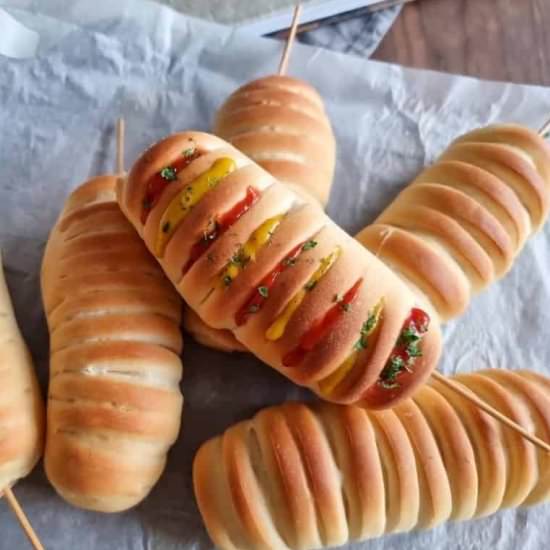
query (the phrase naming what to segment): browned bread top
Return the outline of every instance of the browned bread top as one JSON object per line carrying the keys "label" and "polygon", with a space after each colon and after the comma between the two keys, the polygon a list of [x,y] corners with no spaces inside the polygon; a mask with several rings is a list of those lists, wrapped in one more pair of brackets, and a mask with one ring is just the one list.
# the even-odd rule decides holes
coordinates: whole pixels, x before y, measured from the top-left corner
{"label": "browned bread top", "polygon": [[179,433],[182,401],[179,385],[182,373],[181,360],[182,341],[179,326],[181,315],[181,300],[115,202],[115,176],[106,176],[91,180],[80,187],[69,197],[48,241],[42,269],[42,293],[50,331],[50,378],[45,468],[49,479],[61,496],[76,506],[107,512],[120,511],[135,505],[147,495],[163,471],[167,452]]}
{"label": "browned bread top", "polygon": [[550,146],[534,132],[518,125],[502,124],[473,131],[457,139],[432,166],[424,170],[385,210],[375,222],[357,235],[358,240],[388,263],[418,293],[425,297],[444,321],[465,311],[471,297],[508,271],[529,236],[545,222],[550,206]]}
{"label": "browned bread top", "polygon": [[291,186],[295,191],[313,197],[323,205],[328,202],[335,166],[335,141],[329,120],[325,112],[322,99],[311,85],[301,80],[287,76],[273,75],[250,82],[241,87],[230,96],[217,112],[213,132],[231,143],[280,181]]}

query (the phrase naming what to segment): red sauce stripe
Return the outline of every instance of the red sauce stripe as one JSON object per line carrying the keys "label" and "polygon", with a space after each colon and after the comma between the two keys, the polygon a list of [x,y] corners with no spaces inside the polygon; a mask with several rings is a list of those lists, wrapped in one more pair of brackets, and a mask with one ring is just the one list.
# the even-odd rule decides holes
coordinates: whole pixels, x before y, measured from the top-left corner
{"label": "red sauce stripe", "polygon": [[260,196],[259,191],[249,185],[246,191],[246,196],[218,219],[215,223],[215,227],[210,233],[206,233],[200,240],[195,243],[191,249],[188,260],[183,269],[183,276],[187,273],[195,263],[212,245],[221,236],[241,217],[255,204]]}
{"label": "red sauce stripe", "polygon": [[271,290],[280,274],[293,264],[293,263],[300,254],[306,241],[304,241],[291,250],[291,252],[280,262],[276,266],[272,271],[261,280],[259,284],[252,292],[241,308],[238,311],[235,316],[235,321],[238,327],[244,325],[247,321],[250,315],[259,312],[268,298]]}
{"label": "red sauce stripe", "polygon": [[346,312],[356,298],[363,280],[361,277],[344,295],[342,299],[333,305],[321,318],[317,319],[307,331],[303,335],[298,346],[283,357],[283,365],[286,367],[296,367],[302,362],[306,354],[315,348],[329,333],[337,322]]}
{"label": "red sauce stripe", "polygon": [[174,161],[152,176],[147,183],[145,195],[142,202],[141,221],[144,225],[147,220],[149,213],[159,201],[162,194],[166,188],[172,181],[176,181],[177,177],[177,173],[184,169],[192,162],[201,156],[201,153],[195,149],[191,154],[183,154]]}

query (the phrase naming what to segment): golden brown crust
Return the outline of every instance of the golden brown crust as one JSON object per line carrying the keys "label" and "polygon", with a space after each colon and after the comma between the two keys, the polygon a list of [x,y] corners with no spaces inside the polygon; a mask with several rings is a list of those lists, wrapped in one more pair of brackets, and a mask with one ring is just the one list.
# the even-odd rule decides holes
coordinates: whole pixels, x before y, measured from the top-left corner
{"label": "golden brown crust", "polygon": [[324,111],[323,103],[318,93],[306,82],[286,76],[273,75],[249,83],[235,91],[218,110],[213,132],[227,140],[257,163],[281,182],[306,191],[323,205],[328,202],[335,164],[335,142],[330,123]]}
{"label": "golden brown crust", "polygon": [[44,424],[44,407],[32,360],[18,327],[5,279],[1,253],[0,254],[0,492],[10,487],[20,479],[28,475],[39,459],[43,450]]}
{"label": "golden brown crust", "polygon": [[[410,291],[378,260],[334,224],[318,207],[306,203],[221,139],[192,132],[173,136],[149,149],[133,168],[128,178],[119,182],[118,195],[123,210],[137,226],[141,225],[142,204],[149,181],[139,172],[142,167],[151,178],[151,167],[168,166],[173,160],[174,151],[180,151],[190,139],[201,156],[192,160],[165,189],[149,211],[142,235],[148,248],[155,254],[185,300],[210,327],[233,331],[238,340],[260,358],[296,382],[319,392],[318,382],[337,371],[352,352],[369,313],[381,299],[386,302],[380,334],[367,354],[361,354],[353,374],[354,384],[339,383],[335,397],[324,396],[342,402],[352,402],[363,398],[384,369],[410,311],[416,306],[423,307]],[[214,186],[209,187],[175,225],[163,252],[157,248],[161,222],[169,204],[195,192],[197,178],[211,168],[214,162],[223,158],[236,160],[235,170]],[[202,254],[187,271],[190,250],[203,230],[206,216],[216,220],[241,201],[245,190],[251,186],[256,186],[259,197],[249,208],[209,245],[208,252]],[[313,346],[298,365],[286,365],[285,357],[299,348],[309,329],[323,320],[325,315],[355,283],[361,282],[360,296],[335,322],[332,330]],[[426,354],[418,360],[418,377],[402,375],[407,384],[401,390],[392,392],[390,400],[394,402],[411,392],[429,373],[439,357],[440,341],[437,320],[433,319],[426,340]],[[261,290],[268,295],[261,307],[251,313],[244,324],[237,322],[237,314],[264,281],[292,253],[298,254],[291,264],[285,265],[268,290]],[[303,297],[277,337],[268,338],[267,331],[284,314],[291,303],[302,292]],[[229,265],[238,269],[235,276],[223,281]],[[384,394],[376,393],[376,406],[384,407]],[[329,267],[311,283],[326,263]],[[274,219],[276,224],[259,231]],[[238,193],[229,192],[238,186]]]}
{"label": "golden brown crust", "polygon": [[181,301],[117,206],[115,200],[115,176],[94,178],[80,187],[70,196],[49,239],[42,267],[42,291],[51,339],[50,377],[45,468],[49,479],[60,495],[76,506],[107,512],[119,511],[135,505],[147,495],[163,471],[167,452],[179,433],[182,399],[179,387],[182,371],[179,355],[182,345],[179,323],[181,316]]}
{"label": "golden brown crust", "polygon": [[[319,548],[372,538],[387,533],[435,527],[448,519],[463,520],[493,512],[510,505],[516,506],[550,500],[547,471],[537,468],[534,459],[536,452],[527,442],[514,445],[515,433],[497,426],[496,421],[474,408],[461,396],[436,383],[422,387],[413,400],[404,400],[393,410],[374,412],[354,406],[339,406],[322,403],[312,405],[289,403],[263,410],[251,420],[240,423],[203,445],[195,458],[193,469],[195,495],[208,532],[220,549],[278,548],[282,549]],[[460,383],[487,397],[494,406],[527,427],[533,422],[537,435],[542,436],[550,427],[548,419],[550,389],[531,393],[535,386],[523,372],[483,371],[459,376]]]}
{"label": "golden brown crust", "polygon": [[[356,237],[375,254],[380,249],[380,257],[398,270],[399,275],[429,301],[443,320],[459,315],[468,303],[469,297],[506,273],[528,237],[545,222],[550,208],[550,148],[542,138],[527,128],[513,125],[497,125],[473,131],[457,139],[432,166],[425,169],[389,206],[375,222],[376,226],[383,226],[387,239],[374,228],[368,226]],[[414,265],[413,254],[421,260]]]}

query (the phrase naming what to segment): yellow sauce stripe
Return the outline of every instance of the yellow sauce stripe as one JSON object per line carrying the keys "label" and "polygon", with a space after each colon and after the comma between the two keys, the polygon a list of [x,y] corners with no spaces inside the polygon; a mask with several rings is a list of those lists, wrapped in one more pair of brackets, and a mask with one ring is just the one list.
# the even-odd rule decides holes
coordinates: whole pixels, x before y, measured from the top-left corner
{"label": "yellow sauce stripe", "polygon": [[312,290],[318,282],[329,270],[339,257],[341,253],[341,248],[337,247],[331,254],[320,260],[320,265],[304,286],[289,302],[282,313],[272,324],[266,332],[265,336],[268,340],[275,341],[281,338],[284,334],[286,327],[292,316],[304,299],[308,291]]}
{"label": "yellow sauce stripe", "polygon": [[233,280],[237,277],[244,267],[250,260],[255,261],[257,252],[271,239],[272,234],[284,218],[284,213],[268,219],[255,230],[244,245],[240,249],[222,272],[220,280],[222,286],[229,286]]}
{"label": "yellow sauce stripe", "polygon": [[155,246],[155,252],[158,257],[162,257],[168,242],[178,227],[190,211],[203,197],[207,193],[214,188],[228,175],[236,169],[236,164],[234,160],[230,158],[224,157],[215,160],[209,169],[201,174],[191,182],[177,195],[172,200],[163,214],[160,223]]}
{"label": "yellow sauce stripe", "polygon": [[[351,353],[339,367],[331,374],[319,382],[318,386],[320,391],[325,397],[329,397],[333,391],[344,379],[354,367],[359,351],[356,346]],[[369,314],[369,319],[374,315],[374,320],[366,331],[362,329],[360,335],[359,341],[365,341],[375,330],[379,323],[384,304],[382,298]],[[367,343],[364,343],[362,347],[367,348]]]}

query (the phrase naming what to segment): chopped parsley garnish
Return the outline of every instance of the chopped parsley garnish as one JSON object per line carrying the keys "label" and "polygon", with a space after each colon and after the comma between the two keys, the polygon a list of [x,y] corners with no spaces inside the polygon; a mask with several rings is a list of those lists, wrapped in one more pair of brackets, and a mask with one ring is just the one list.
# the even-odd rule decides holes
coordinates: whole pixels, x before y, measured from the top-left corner
{"label": "chopped parsley garnish", "polygon": [[310,281],[304,285],[304,289],[308,291],[310,291],[314,289],[317,284],[317,281],[315,280],[311,281]]}
{"label": "chopped parsley garnish", "polygon": [[167,233],[169,232],[171,227],[171,223],[167,221],[163,224],[162,229],[163,233]]}
{"label": "chopped parsley garnish", "polygon": [[194,155],[195,153],[195,148],[193,147],[192,147],[185,149],[182,153],[184,157],[188,158]]}
{"label": "chopped parsley garnish", "polygon": [[293,266],[295,265],[297,260],[294,258],[286,258],[283,262],[284,265],[288,267],[289,266]]}
{"label": "chopped parsley garnish", "polygon": [[303,245],[302,249],[303,251],[307,251],[312,249],[316,247],[318,243],[314,240],[309,240]]}
{"label": "chopped parsley garnish", "polygon": [[160,171],[160,176],[167,181],[175,181],[177,178],[176,170],[173,168],[169,166],[167,166]]}
{"label": "chopped parsley garnish", "polygon": [[239,252],[238,252],[232,256],[231,260],[230,260],[232,264],[242,267],[244,267],[248,262],[250,258],[245,257],[240,250]]}
{"label": "chopped parsley garnish", "polygon": [[377,321],[377,315],[374,313],[370,313],[368,318],[366,322],[363,323],[361,331],[362,334],[366,334],[370,333],[375,326]]}
{"label": "chopped parsley garnish", "polygon": [[398,356],[392,356],[384,368],[380,376],[380,383],[383,387],[387,389],[391,389],[399,386],[396,380],[397,376],[406,368],[405,362],[402,357]]}
{"label": "chopped parsley garnish", "polygon": [[352,306],[351,303],[341,303],[340,306],[343,311],[347,313],[348,312],[350,311]]}
{"label": "chopped parsley garnish", "polygon": [[360,337],[354,347],[358,352],[367,348],[367,339],[370,334],[375,327],[377,322],[377,317],[376,313],[370,313],[368,319],[362,325],[360,333]]}
{"label": "chopped parsley garnish", "polygon": [[411,359],[418,357],[420,357],[423,355],[421,350],[419,347],[419,341],[414,341],[416,342],[411,342],[407,347],[406,349],[408,354]]}
{"label": "chopped parsley garnish", "polygon": [[223,282],[226,287],[230,286],[233,280],[231,276],[227,275],[226,274],[223,278]]}
{"label": "chopped parsley garnish", "polygon": [[269,291],[268,287],[264,286],[259,286],[257,290],[258,290],[258,292],[262,297],[267,298],[269,295]]}

